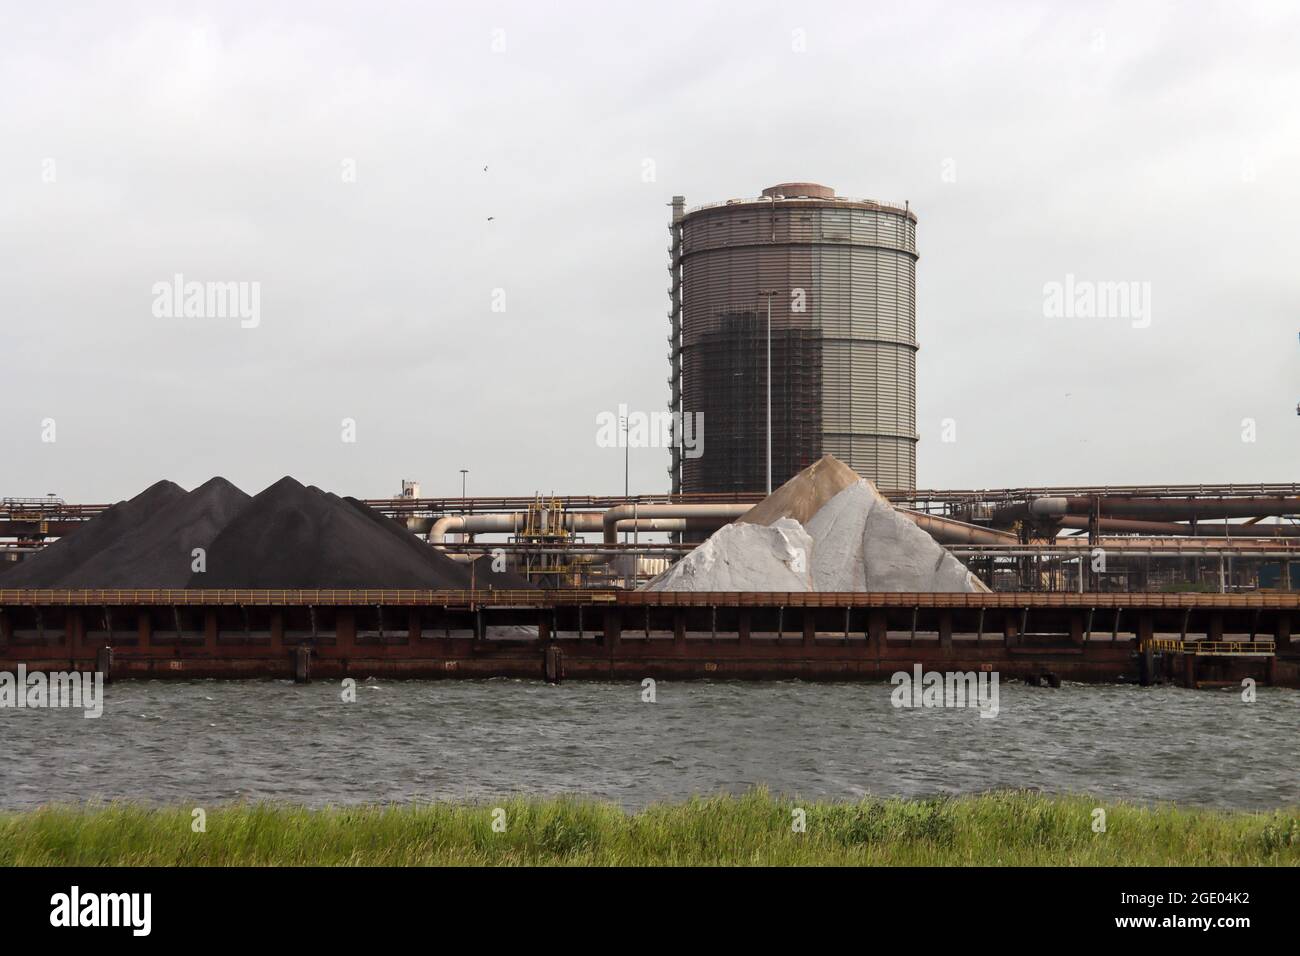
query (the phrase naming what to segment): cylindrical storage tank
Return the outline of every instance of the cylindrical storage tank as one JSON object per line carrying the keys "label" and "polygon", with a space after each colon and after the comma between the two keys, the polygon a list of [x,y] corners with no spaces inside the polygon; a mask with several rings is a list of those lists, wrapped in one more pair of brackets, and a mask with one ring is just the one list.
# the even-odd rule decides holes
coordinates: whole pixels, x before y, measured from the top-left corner
{"label": "cylindrical storage tank", "polygon": [[767,323],[771,303],[772,484],[774,488],[828,452],[886,489],[915,488],[915,353],[915,216],[907,207],[835,196],[831,188],[809,183],[789,183],[765,189],[762,196],[689,209],[680,219],[680,248],[673,261],[681,271],[680,346],[680,413],[703,416],[702,453],[682,452],[680,486],[685,493],[766,490]]}

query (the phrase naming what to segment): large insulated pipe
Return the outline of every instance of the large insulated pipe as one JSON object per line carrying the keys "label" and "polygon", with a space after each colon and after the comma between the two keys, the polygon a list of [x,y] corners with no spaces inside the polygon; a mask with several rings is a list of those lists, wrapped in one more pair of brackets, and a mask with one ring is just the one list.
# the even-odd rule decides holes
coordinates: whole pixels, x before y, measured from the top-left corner
{"label": "large insulated pipe", "polygon": [[[1224,538],[1289,538],[1300,537],[1300,525],[1281,525],[1205,523],[1198,523],[1194,529],[1190,524],[1109,518],[1103,516],[1098,521],[1098,530],[1103,532],[1143,534],[1157,536],[1189,536]],[[1062,528],[1089,530],[1090,518],[1074,514],[1051,519]]]}
{"label": "large insulated pipe", "polygon": [[1019,544],[1019,538],[1012,532],[989,529],[951,519],[903,509],[898,509],[940,544],[975,544],[1004,545]]}
{"label": "large insulated pipe", "polygon": [[[574,532],[602,531],[606,543],[616,543],[619,531],[624,530],[677,532],[709,529],[736,519],[751,509],[749,504],[639,504],[617,506],[602,513],[568,513],[564,516],[566,528]],[[942,517],[903,510],[906,516],[942,544],[1018,544],[1018,538],[1009,532],[992,530]],[[527,516],[517,513],[441,517],[433,523],[428,536],[430,544],[444,543],[447,532],[459,531],[474,533],[517,533]]]}
{"label": "large insulated pipe", "polygon": [[[751,508],[749,504],[667,505],[619,505],[603,513],[568,512],[564,516],[566,530],[573,532],[602,532],[605,543],[617,543],[619,531],[674,532],[710,531],[741,516]],[[943,517],[898,509],[942,545],[1017,545],[1019,538],[1011,532],[987,528]],[[525,524],[527,515],[516,513],[440,517],[432,524],[427,540],[434,545],[445,543],[446,533],[461,531],[469,533],[517,533]],[[1194,537],[1191,526],[1169,522],[1146,522],[1102,517],[1099,530],[1116,534]],[[1300,526],[1233,525],[1225,533],[1223,524],[1197,526],[1196,535],[1213,538],[1279,538],[1300,537]],[[1063,528],[1087,530],[1090,525],[1086,517],[1065,515],[1053,520]]]}
{"label": "large insulated pipe", "polygon": [[[1182,553],[1176,551],[1145,548],[1127,548],[1107,545],[1105,549],[1108,557],[1143,557],[1161,559],[1185,559],[1189,557],[1270,558],[1277,561],[1280,553],[1267,551],[1239,551],[1235,549],[1213,549],[1202,551]],[[988,549],[956,547],[950,550],[955,556],[964,558],[975,557],[1016,558],[1033,557],[1037,558],[1054,557],[1070,560],[1087,559],[1088,553],[1080,549],[1059,549],[1052,547],[1030,551],[1007,551]]]}
{"label": "large insulated pipe", "polygon": [[1114,497],[1103,496],[1095,498],[1088,496],[1058,496],[1037,498],[998,509],[992,516],[994,525],[1005,525],[1028,518],[1049,518],[1068,515],[1090,515],[1095,502],[1099,501],[1102,517],[1177,520],[1278,516],[1300,514],[1300,496],[1263,496],[1209,499],[1203,498],[1190,499]]}
{"label": "large insulated pipe", "polygon": [[[994,544],[1018,544],[1018,538],[1009,532],[996,531],[941,517],[903,510],[905,515],[941,543]],[[604,516],[605,539],[607,543],[616,543],[617,533],[611,531],[612,523],[636,513],[640,518],[650,514],[677,514],[683,511],[693,516],[732,520],[745,514],[752,506],[744,504],[733,505],[621,505],[607,511]]]}
{"label": "large insulated pipe", "polygon": [[1291,539],[1262,539],[1248,537],[1216,538],[1208,537],[1160,535],[1156,536],[1130,535],[1101,537],[1097,545],[1092,544],[1085,536],[1060,537],[1034,545],[1021,545],[1024,554],[1036,549],[1058,549],[1087,551],[1101,546],[1109,552],[1113,549],[1144,549],[1193,557],[1207,550],[1217,552],[1226,551],[1267,549],[1270,554],[1281,557],[1291,555],[1300,558],[1300,551]]}
{"label": "large insulated pipe", "polygon": [[436,520],[431,527],[428,536],[429,544],[444,544],[447,532],[490,533],[514,533],[519,529],[521,515],[516,513],[460,516],[444,516]]}
{"label": "large insulated pipe", "polygon": [[[738,507],[747,510],[750,505],[730,506],[698,506],[684,505],[658,506],[675,510],[681,517],[658,517],[645,514],[646,509],[657,506],[638,505],[629,507],[639,513],[633,518],[630,510],[627,516],[616,519],[615,541],[618,531],[674,532],[711,531],[730,520],[730,517],[699,514],[699,508]],[[443,516],[434,521],[429,530],[428,540],[431,545],[445,544],[446,536],[450,532],[481,533],[517,533],[525,527],[528,515],[518,512],[513,513],[451,516]],[[606,529],[605,514],[592,512],[569,512],[564,515],[565,529],[571,532],[600,532]]]}
{"label": "large insulated pipe", "polygon": [[605,543],[616,543],[619,523],[626,520],[638,520],[668,518],[718,519],[723,523],[729,522],[751,510],[752,504],[698,504],[690,505],[676,504],[654,505],[638,504],[634,505],[621,505],[608,509],[601,517]]}

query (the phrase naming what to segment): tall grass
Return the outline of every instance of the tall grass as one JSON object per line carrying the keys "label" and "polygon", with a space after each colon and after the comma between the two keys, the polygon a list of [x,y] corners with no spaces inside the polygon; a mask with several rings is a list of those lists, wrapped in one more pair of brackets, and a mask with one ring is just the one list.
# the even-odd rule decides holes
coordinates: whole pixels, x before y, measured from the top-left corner
{"label": "tall grass", "polygon": [[[955,799],[815,803],[774,797],[761,790],[738,796],[699,797],[682,804],[660,804],[629,814],[612,804],[578,799],[512,799],[498,803],[307,808],[275,804],[239,804],[207,808],[205,833],[192,830],[192,807],[152,808],[131,804],[76,807],[55,806],[24,813],[0,814],[0,865],[1022,865],[1300,865],[1300,809],[1261,814],[1107,804],[1085,797],[1054,797],[1014,792]],[[1094,808],[1105,809],[1105,832],[1093,832]],[[504,831],[493,827],[496,808],[504,810]],[[795,832],[796,810],[803,810],[804,832]]]}

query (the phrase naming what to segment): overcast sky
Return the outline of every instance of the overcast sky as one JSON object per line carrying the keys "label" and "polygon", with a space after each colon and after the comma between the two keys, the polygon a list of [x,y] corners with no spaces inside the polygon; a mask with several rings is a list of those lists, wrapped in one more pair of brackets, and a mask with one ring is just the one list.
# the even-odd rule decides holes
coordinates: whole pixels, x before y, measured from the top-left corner
{"label": "overcast sky", "polygon": [[[286,473],[345,495],[384,496],[416,477],[427,494],[459,493],[461,467],[473,493],[621,493],[623,451],[596,447],[598,412],[663,409],[667,400],[667,202],[679,193],[692,205],[746,195],[791,179],[826,183],[843,195],[911,202],[918,224],[918,484],[926,488],[1141,482],[1290,481],[1300,479],[1300,264],[1300,19],[1291,3],[616,4],[1,3],[0,42],[0,495],[111,502],[166,476],[189,488],[218,473],[254,493]],[[260,319],[159,317],[155,283],[185,281],[259,283]],[[1074,281],[1150,284],[1150,319],[1046,315],[1044,286]],[[632,451],[632,491],[666,491],[666,451]],[[342,419],[355,420],[355,442],[343,442]]]}

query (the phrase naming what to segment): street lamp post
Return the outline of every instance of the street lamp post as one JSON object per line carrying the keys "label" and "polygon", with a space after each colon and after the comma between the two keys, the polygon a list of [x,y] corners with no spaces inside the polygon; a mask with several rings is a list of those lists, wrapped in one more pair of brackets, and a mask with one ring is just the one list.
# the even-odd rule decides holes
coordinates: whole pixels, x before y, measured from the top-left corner
{"label": "street lamp post", "polygon": [[767,299],[766,358],[766,464],[766,492],[770,495],[772,491],[772,373],[771,350],[771,318],[772,300],[778,293],[774,290],[760,290],[759,295]]}
{"label": "street lamp post", "polygon": [[[629,420],[627,416],[622,416],[619,423],[622,425],[623,437],[623,441],[625,449],[625,504],[627,504],[630,498],[629,487],[630,446],[629,435]],[[626,545],[628,538],[628,532],[625,529],[623,540]]]}
{"label": "street lamp post", "polygon": [[[462,476],[462,508],[463,512],[467,510],[466,501],[466,477],[469,469],[461,468],[460,472]],[[462,534],[462,540],[468,542],[471,536],[466,532]]]}

